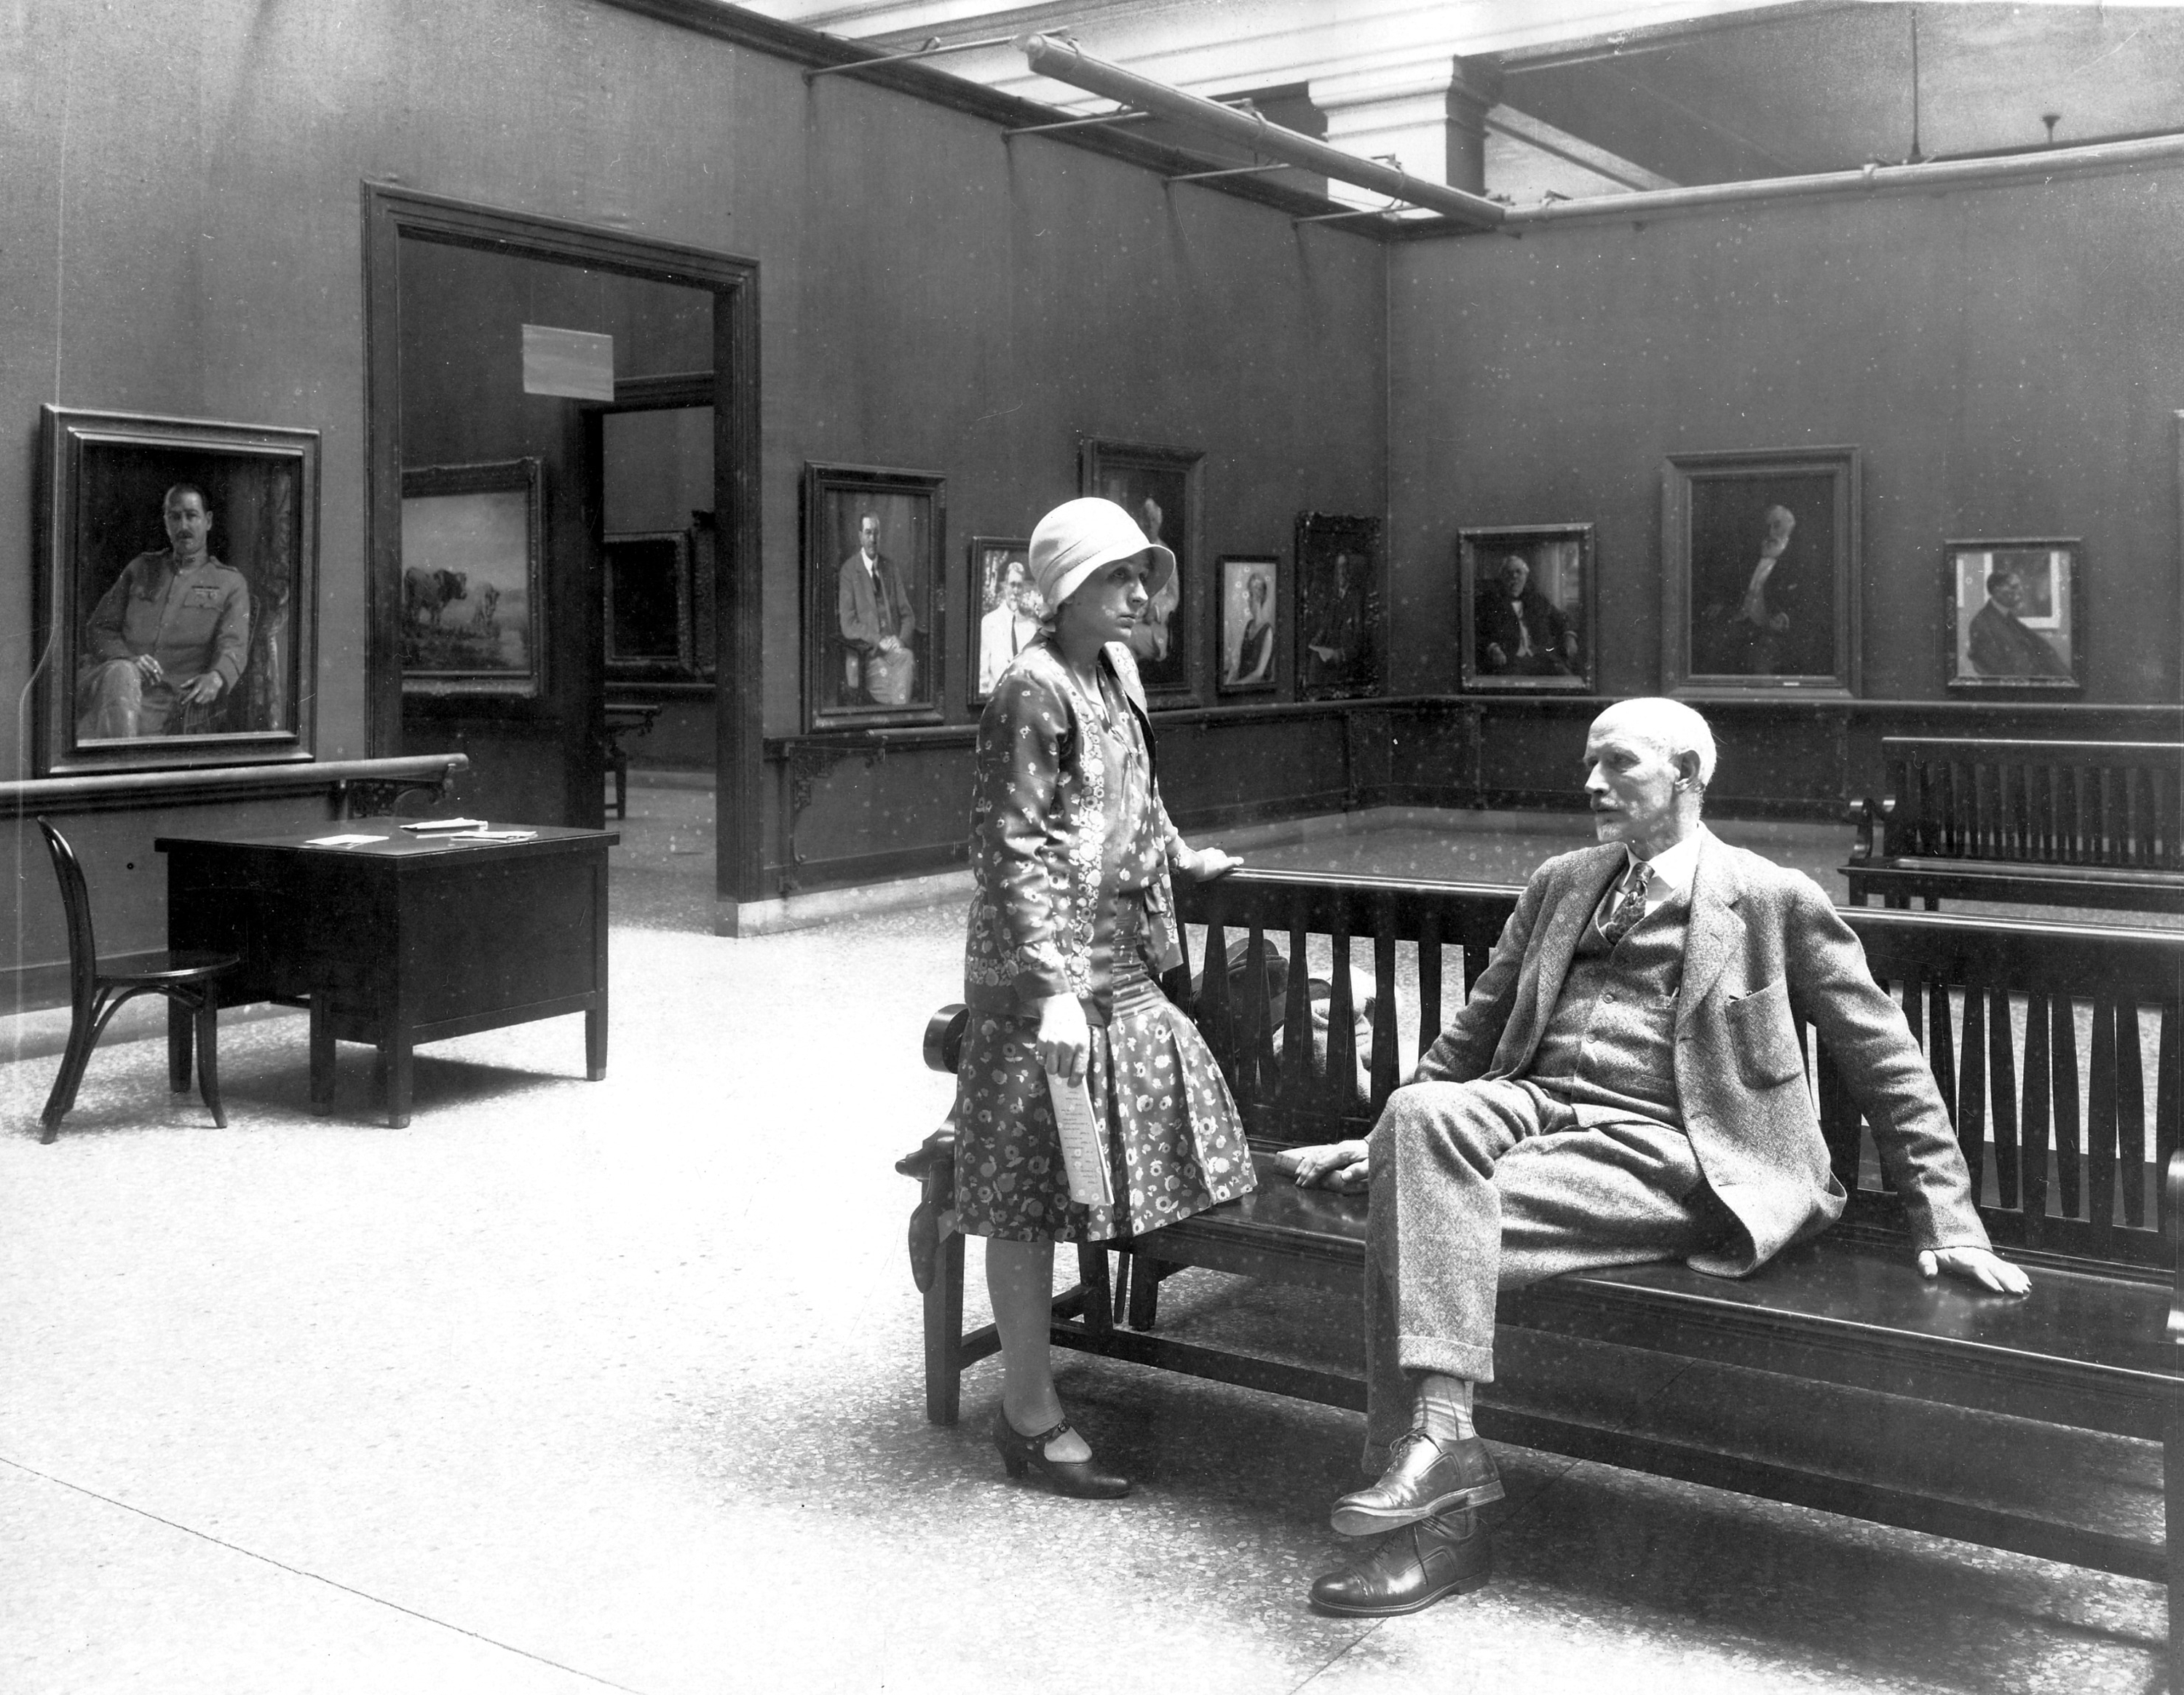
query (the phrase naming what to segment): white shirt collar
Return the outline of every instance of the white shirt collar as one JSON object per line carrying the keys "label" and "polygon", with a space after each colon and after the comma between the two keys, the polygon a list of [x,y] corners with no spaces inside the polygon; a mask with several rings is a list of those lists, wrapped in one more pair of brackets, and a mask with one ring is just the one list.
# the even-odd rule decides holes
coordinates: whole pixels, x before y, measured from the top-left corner
{"label": "white shirt collar", "polygon": [[[1710,834],[1702,823],[1682,840],[1646,861],[1653,874],[1646,889],[1646,909],[1649,912],[1672,900],[1688,900],[1695,876],[1701,844]],[[1630,867],[1638,858],[1626,846],[1626,861],[1622,875],[1627,878]]]}

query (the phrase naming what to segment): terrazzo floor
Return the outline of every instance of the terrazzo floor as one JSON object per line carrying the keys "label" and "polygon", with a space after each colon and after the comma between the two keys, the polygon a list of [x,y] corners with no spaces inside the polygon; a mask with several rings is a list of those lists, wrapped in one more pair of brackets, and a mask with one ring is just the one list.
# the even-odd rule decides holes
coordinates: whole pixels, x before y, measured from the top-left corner
{"label": "terrazzo floor", "polygon": [[[301,1018],[238,1020],[223,1031],[227,1130],[165,1088],[160,1043],[109,1040],[58,1143],[40,1146],[35,1121],[56,1061],[29,1044],[0,1084],[0,1691],[84,1692],[1020,1691],[1044,1687],[1253,1692],[2134,1691],[2158,1688],[2165,1603],[2154,1586],[1511,1447],[1494,1586],[1409,1619],[1365,1624],[1312,1616],[1304,1586],[1345,1547],[1325,1527],[1328,1501],[1353,1484],[1361,1421],[1335,1411],[1094,1360],[1064,1362],[1063,1394],[1095,1441],[1139,1483],[1124,1503],[1077,1503],[1006,1481],[985,1440],[999,1368],[975,1367],[956,1430],[923,1420],[916,1297],[900,1246],[911,1189],[889,1167],[945,1111],[951,1086],[917,1059],[926,1013],[958,990],[961,911],[949,905],[734,943],[705,934],[711,849],[700,795],[638,784],[616,862],[613,1049],[607,1080],[584,1083],[580,1022],[565,1019],[437,1045],[418,1057],[415,1121],[398,1132],[372,1120],[368,1055],[343,1049],[336,1117],[309,1115]],[[2035,1472],[2103,1513],[2157,1525],[2158,1474],[2142,1444],[2058,1447],[2052,1433],[1938,1426],[1914,1438],[1966,1470]],[[1304,1336],[1333,1357],[1355,1347],[1346,1303],[1193,1275],[1170,1286],[1173,1323]],[[1423,822],[1379,843],[1394,860],[1436,851]]]}

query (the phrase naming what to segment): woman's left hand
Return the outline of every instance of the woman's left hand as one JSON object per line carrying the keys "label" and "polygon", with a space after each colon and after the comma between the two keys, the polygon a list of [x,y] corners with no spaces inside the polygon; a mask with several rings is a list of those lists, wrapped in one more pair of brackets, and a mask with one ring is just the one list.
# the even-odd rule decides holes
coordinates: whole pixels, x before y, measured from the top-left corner
{"label": "woman's left hand", "polygon": [[1191,850],[1177,868],[1185,876],[1195,881],[1212,880],[1239,867],[1244,863],[1241,858],[1214,847]]}

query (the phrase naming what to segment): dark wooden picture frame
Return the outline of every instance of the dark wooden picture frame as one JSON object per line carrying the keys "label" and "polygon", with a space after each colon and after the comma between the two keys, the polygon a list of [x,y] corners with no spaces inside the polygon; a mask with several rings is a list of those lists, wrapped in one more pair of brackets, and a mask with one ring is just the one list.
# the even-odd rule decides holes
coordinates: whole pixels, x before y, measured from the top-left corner
{"label": "dark wooden picture frame", "polygon": [[[136,772],[306,760],[314,757],[320,435],[315,430],[44,406],[42,410],[31,661],[36,670],[32,761],[37,776]],[[181,701],[165,674],[153,677],[138,663],[120,579],[135,560],[166,553],[163,498],[177,483],[196,488],[212,518],[205,552],[240,579],[244,599],[232,598],[233,578],[218,572],[187,588],[216,621],[208,636],[204,668],[214,671],[220,645],[234,639],[233,608],[242,609],[242,666],[209,701]],[[109,672],[127,659],[128,677]]]}
{"label": "dark wooden picture frame", "polygon": [[1861,490],[1859,449],[1840,445],[1801,449],[1673,454],[1664,469],[1662,527],[1663,683],[1669,693],[1691,698],[1744,698],[1792,694],[1817,698],[1854,699],[1860,686]]}
{"label": "dark wooden picture frame", "polygon": [[[802,495],[804,678],[806,729],[815,731],[936,722],[941,717],[939,660],[944,650],[937,588],[945,542],[945,477],[936,473],[869,466],[805,463]],[[862,563],[861,520],[868,513],[877,521],[879,566],[877,572]]]}
{"label": "dark wooden picture frame", "polygon": [[973,536],[967,547],[965,673],[967,703],[976,708],[990,698],[993,684],[1027,638],[1027,624],[1034,626],[1045,610],[1029,577],[1029,543],[1027,538]]}
{"label": "dark wooden picture frame", "polygon": [[1275,692],[1279,687],[1283,632],[1284,572],[1279,557],[1270,555],[1223,555],[1216,565],[1218,591],[1217,691],[1224,696]]}
{"label": "dark wooden picture frame", "polygon": [[1131,645],[1150,705],[1185,707],[1200,702],[1196,633],[1211,609],[1210,582],[1201,581],[1203,454],[1196,450],[1085,438],[1079,445],[1079,493],[1107,499],[1123,507],[1147,534],[1174,552],[1178,568],[1169,585],[1156,597],[1132,633]]}
{"label": "dark wooden picture frame", "polygon": [[1944,544],[1948,647],[1947,686],[1951,691],[2081,693],[2085,685],[2085,605],[2080,581],[2083,555],[2080,538],[1953,539]]}
{"label": "dark wooden picture frame", "polygon": [[1306,512],[1297,518],[1295,537],[1295,671],[1300,699],[1311,700],[1365,698],[1379,694],[1382,608],[1379,519]]}
{"label": "dark wooden picture frame", "polygon": [[510,460],[405,468],[402,478],[402,621],[399,653],[404,692],[410,695],[540,698],[548,692],[549,612],[543,589],[544,527],[542,464],[536,456]]}
{"label": "dark wooden picture frame", "polygon": [[[1597,568],[1594,526],[1585,523],[1468,527],[1458,532],[1458,654],[1462,688],[1477,692],[1594,692],[1596,672]],[[1507,592],[1511,575],[1517,575],[1515,595]],[[1524,568],[1518,575],[1508,562],[1514,560]]]}
{"label": "dark wooden picture frame", "polygon": [[699,681],[693,538],[689,529],[610,533],[603,537],[604,667],[610,681]]}

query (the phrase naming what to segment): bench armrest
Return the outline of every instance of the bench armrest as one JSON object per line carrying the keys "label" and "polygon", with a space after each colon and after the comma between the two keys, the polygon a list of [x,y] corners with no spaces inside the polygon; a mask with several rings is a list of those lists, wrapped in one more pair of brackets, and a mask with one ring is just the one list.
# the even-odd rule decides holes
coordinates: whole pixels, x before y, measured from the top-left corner
{"label": "bench armrest", "polygon": [[1876,800],[1859,797],[1847,803],[1847,819],[1857,827],[1857,836],[1850,854],[1853,865],[1871,861],[1875,850],[1875,831],[1877,824],[1883,828],[1882,853],[1889,851],[1886,839],[1886,825],[1892,819],[1897,804],[1892,797]]}
{"label": "bench armrest", "polygon": [[2164,1220],[2177,1261],[2166,1328],[2169,1341],[2184,1346],[2184,1150],[2171,1151],[2164,1170]]}
{"label": "bench armrest", "polygon": [[922,1055],[928,1069],[951,1074],[958,1071],[962,1045],[968,1022],[968,1007],[960,1003],[950,1003],[937,1010],[928,1021],[922,1040]]}

